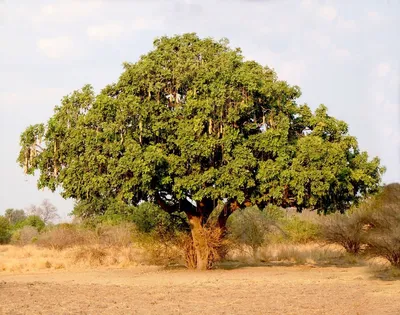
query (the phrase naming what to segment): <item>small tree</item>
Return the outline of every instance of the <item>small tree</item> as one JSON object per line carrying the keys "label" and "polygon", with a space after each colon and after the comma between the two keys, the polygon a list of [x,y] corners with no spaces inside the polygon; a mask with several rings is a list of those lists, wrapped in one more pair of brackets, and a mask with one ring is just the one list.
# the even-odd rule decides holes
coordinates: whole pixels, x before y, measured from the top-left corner
{"label": "small tree", "polygon": [[23,228],[25,226],[31,226],[36,228],[39,232],[43,230],[45,227],[45,223],[39,216],[35,215],[29,215],[25,220],[17,224],[18,229],[19,228]]}
{"label": "small tree", "polygon": [[31,215],[37,216],[41,218],[45,224],[47,224],[60,217],[57,213],[57,209],[48,199],[44,199],[40,206],[33,205],[29,206],[27,210],[27,212]]}
{"label": "small tree", "polygon": [[367,220],[370,227],[365,239],[367,246],[367,252],[372,255],[386,258],[391,264],[399,268],[400,268],[400,183],[393,183],[384,187],[381,194],[375,197],[371,205],[372,210],[369,214]]}
{"label": "small tree", "polygon": [[10,208],[5,211],[5,217],[9,222],[12,225],[16,224],[19,222],[21,222],[26,219],[26,215],[24,211],[24,210]]}
{"label": "small tree", "polygon": [[366,226],[362,211],[360,210],[353,213],[346,213],[344,214],[336,213],[325,216],[320,219],[320,230],[323,239],[329,243],[335,243],[343,246],[348,253],[355,254],[360,252],[365,232],[365,226]]}
{"label": "small tree", "polygon": [[0,216],[0,244],[7,244],[10,240],[11,239],[10,224],[8,220],[8,219],[3,216]]}
{"label": "small tree", "polygon": [[272,231],[275,224],[275,222],[269,219],[267,215],[256,207],[250,207],[235,213],[230,218],[228,224],[229,238],[235,243],[248,246],[252,249],[254,258],[256,257],[258,250],[266,241],[267,234]]}

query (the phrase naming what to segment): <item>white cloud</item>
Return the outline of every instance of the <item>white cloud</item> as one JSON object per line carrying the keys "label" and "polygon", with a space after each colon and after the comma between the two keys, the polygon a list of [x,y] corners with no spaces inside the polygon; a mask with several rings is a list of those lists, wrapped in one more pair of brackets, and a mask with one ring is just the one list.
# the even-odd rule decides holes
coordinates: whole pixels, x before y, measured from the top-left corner
{"label": "white cloud", "polygon": [[329,36],[323,35],[319,35],[321,36],[318,36],[317,40],[320,47],[324,49],[329,48],[331,44],[331,40]]}
{"label": "white cloud", "polygon": [[335,19],[337,15],[337,13],[336,9],[332,6],[325,5],[327,6],[323,6],[318,9],[318,15],[323,18],[329,21],[331,21]]}
{"label": "white cloud", "polygon": [[393,88],[397,90],[398,92],[400,89],[400,72],[398,73],[393,72],[392,71],[391,76],[389,83],[389,88]]}
{"label": "white cloud", "polygon": [[384,18],[379,12],[373,11],[369,11],[367,14],[367,18],[372,22],[380,22],[384,20]]}
{"label": "white cloud", "polygon": [[336,57],[343,58],[347,58],[351,56],[350,52],[346,49],[335,49],[334,54]]}
{"label": "white cloud", "polygon": [[137,17],[132,24],[132,31],[149,30],[154,30],[162,28],[164,23],[164,20],[160,18],[153,18]]}
{"label": "white cloud", "polygon": [[108,24],[89,26],[87,29],[87,35],[92,38],[97,40],[101,40],[102,41],[108,38],[115,38],[120,37],[123,32],[124,32],[124,28],[121,24],[113,23],[108,23]]}
{"label": "white cloud", "polygon": [[379,77],[386,77],[391,71],[391,65],[388,63],[385,62],[378,64],[376,68],[376,73],[378,76]]}
{"label": "white cloud", "polygon": [[400,133],[399,131],[394,129],[391,127],[384,127],[383,130],[383,135],[387,138],[385,139],[390,141],[389,142],[395,145],[400,145]]}
{"label": "white cloud", "polygon": [[346,31],[357,31],[358,29],[356,22],[353,20],[346,20],[342,18],[338,18],[337,27],[338,29]]}
{"label": "white cloud", "polygon": [[34,105],[43,104],[43,105],[51,103],[55,104],[59,102],[64,95],[68,94],[68,91],[64,88],[40,88],[36,89],[27,89],[24,93],[14,92],[0,92],[0,112],[19,112],[26,109],[27,104],[32,104]]}
{"label": "white cloud", "polygon": [[50,58],[55,59],[61,59],[73,53],[73,42],[71,38],[67,36],[59,36],[61,37],[45,38],[39,39],[37,42],[37,46],[41,52]]}
{"label": "white cloud", "polygon": [[294,85],[301,85],[302,79],[303,79],[306,72],[306,65],[304,61],[302,60],[292,60],[294,61],[289,61],[281,62],[283,63],[277,65],[276,69],[280,80],[284,80],[288,82],[289,84]]}
{"label": "white cloud", "polygon": [[385,113],[392,114],[396,114],[400,113],[400,104],[392,103],[386,103],[383,105],[383,109]]}
{"label": "white cloud", "polygon": [[309,8],[313,6],[313,1],[311,0],[302,0],[301,2],[301,6],[305,8]]}
{"label": "white cloud", "polygon": [[380,92],[376,92],[375,96],[375,100],[377,104],[381,104],[383,103],[385,99],[385,95],[384,94]]}
{"label": "white cloud", "polygon": [[55,3],[46,5],[41,8],[41,17],[44,18],[48,17],[55,18],[67,19],[84,16],[91,15],[97,10],[101,9],[103,6],[103,1],[89,0],[82,1],[74,0],[63,0]]}

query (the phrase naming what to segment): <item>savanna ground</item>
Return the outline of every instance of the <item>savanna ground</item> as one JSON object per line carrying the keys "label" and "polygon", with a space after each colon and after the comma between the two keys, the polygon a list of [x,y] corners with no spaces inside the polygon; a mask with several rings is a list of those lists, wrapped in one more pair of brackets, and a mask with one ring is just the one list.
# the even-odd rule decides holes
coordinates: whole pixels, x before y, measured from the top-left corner
{"label": "savanna ground", "polygon": [[62,251],[47,249],[39,250],[33,247],[16,247],[8,245],[0,247],[0,314],[7,314],[277,314],[400,314],[400,281],[380,262],[361,263],[346,256],[335,248],[316,250],[320,245],[306,245],[295,248],[271,248],[268,257],[274,257],[275,261],[265,261],[251,266],[238,258],[218,265],[216,269],[204,272],[189,271],[181,267],[170,268],[144,265],[139,260],[141,253],[139,249],[121,249],[118,258],[115,250],[108,252],[92,251],[92,256],[77,260],[81,252],[79,248]]}

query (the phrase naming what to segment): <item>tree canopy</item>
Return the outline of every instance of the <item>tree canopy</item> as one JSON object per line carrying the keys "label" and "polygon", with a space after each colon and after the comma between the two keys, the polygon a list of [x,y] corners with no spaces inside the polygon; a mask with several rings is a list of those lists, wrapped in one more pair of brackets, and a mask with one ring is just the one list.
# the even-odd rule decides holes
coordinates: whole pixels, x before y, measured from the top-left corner
{"label": "tree canopy", "polygon": [[[239,49],[230,49],[228,40],[200,39],[196,34],[157,38],[154,42],[154,49],[134,63],[125,63],[123,72],[118,81],[105,87],[96,95],[90,84],[64,97],[48,122],[28,127],[21,135],[21,148],[18,161],[29,175],[39,170],[38,188],[61,189],[64,197],[99,205],[111,200],[133,206],[144,200],[155,201],[166,211],[186,211],[192,226],[203,226],[216,204],[221,203],[225,206],[218,223],[223,227],[230,213],[242,207],[255,204],[261,207],[270,204],[286,207],[345,210],[364,196],[377,190],[384,170],[378,158],[369,159],[367,153],[360,151],[355,137],[348,134],[348,124],[329,115],[325,106],[321,105],[314,112],[306,105],[296,103],[301,94],[300,88],[279,79],[273,70],[254,61],[246,61]],[[87,211],[77,214],[83,217],[103,213],[107,209],[100,207],[79,207]]]}
{"label": "tree canopy", "polygon": [[8,208],[10,209],[6,209],[4,216],[8,221],[11,225],[13,225],[19,222],[21,222],[25,220],[26,219],[26,215],[23,209],[18,209]]}

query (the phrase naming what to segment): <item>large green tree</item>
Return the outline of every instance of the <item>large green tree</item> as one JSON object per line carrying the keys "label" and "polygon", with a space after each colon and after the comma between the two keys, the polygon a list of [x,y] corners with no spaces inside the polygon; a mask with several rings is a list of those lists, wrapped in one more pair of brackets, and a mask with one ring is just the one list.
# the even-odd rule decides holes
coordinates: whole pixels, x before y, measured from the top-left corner
{"label": "large green tree", "polygon": [[188,215],[197,256],[197,267],[202,270],[207,267],[208,251],[203,228],[216,205],[224,204],[217,223],[224,229],[228,217],[235,210],[255,204],[261,207],[270,204],[288,207],[344,210],[366,194],[374,192],[380,184],[382,169],[378,158],[369,160],[366,152],[360,152],[355,138],[349,135],[347,124],[328,115],[326,107],[322,105],[313,113],[307,105],[297,105],[296,100],[300,95],[300,89],[278,79],[274,71],[253,61],[245,61],[240,49],[230,49],[227,40],[200,39],[195,33],[179,36],[158,38],[154,42],[154,50],[143,56],[135,63],[126,63],[118,82],[107,86],[96,96],[90,84],[64,97],[48,122],[28,127],[21,135],[21,149],[18,161],[29,175],[39,170],[38,188],[62,189],[62,195],[97,207],[81,207],[80,217],[104,213],[103,205],[112,200],[134,206],[143,200],[155,201],[167,212],[183,211]]}

